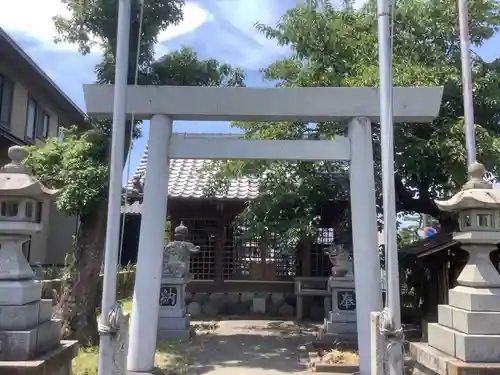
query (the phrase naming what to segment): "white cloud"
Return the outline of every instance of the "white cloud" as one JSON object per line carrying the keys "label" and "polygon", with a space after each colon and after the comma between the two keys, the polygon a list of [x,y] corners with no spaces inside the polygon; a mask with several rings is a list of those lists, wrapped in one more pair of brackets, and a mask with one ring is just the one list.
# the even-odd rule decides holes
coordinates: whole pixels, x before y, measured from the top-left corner
{"label": "white cloud", "polygon": [[9,32],[22,32],[38,40],[43,43],[43,48],[52,49],[75,49],[75,47],[64,43],[58,44],[53,43],[54,36],[56,36],[55,27],[51,18],[55,15],[68,15],[70,11],[58,0],[14,0],[0,0],[0,26],[5,30]]}
{"label": "white cloud", "polygon": [[213,15],[195,3],[187,3],[183,9],[183,14],[184,18],[182,22],[178,25],[169,27],[158,35],[158,42],[164,42],[184,34],[191,33],[205,23],[213,20]]}
{"label": "white cloud", "polygon": [[[0,0],[0,26],[8,32],[21,32],[41,42],[41,49],[76,51],[76,47],[68,43],[52,43],[56,32],[52,17],[56,15],[69,16],[69,11],[60,0]],[[194,31],[204,23],[212,19],[212,15],[195,3],[188,3],[184,8],[184,20],[178,25],[170,27],[159,35],[159,41],[164,42],[172,38]]]}
{"label": "white cloud", "polygon": [[282,3],[278,0],[271,1],[269,0],[217,0],[217,5],[222,16],[237,29],[259,45],[252,48],[246,47],[245,56],[243,59],[239,60],[237,65],[250,69],[258,69],[268,65],[269,63],[287,55],[289,52],[289,47],[278,46],[275,40],[268,39],[262,34],[256,30],[255,26],[256,22],[268,25],[275,26],[284,12],[283,8],[300,0],[291,0]]}
{"label": "white cloud", "polygon": [[162,56],[169,52],[165,42],[167,41],[185,34],[193,32],[205,23],[213,20],[213,15],[196,3],[187,3],[183,9],[183,20],[179,25],[171,26],[169,27],[158,35],[158,43],[155,47],[155,52],[157,56]]}

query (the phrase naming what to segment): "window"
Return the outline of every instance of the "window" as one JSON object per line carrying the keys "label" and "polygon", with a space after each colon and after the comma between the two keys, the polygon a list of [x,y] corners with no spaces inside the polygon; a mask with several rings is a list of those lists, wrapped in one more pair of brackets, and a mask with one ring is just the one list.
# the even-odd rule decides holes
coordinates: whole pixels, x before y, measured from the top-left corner
{"label": "window", "polygon": [[33,140],[35,137],[35,132],[37,120],[37,103],[31,98],[29,98],[28,103],[27,115],[26,132],[26,138]]}
{"label": "window", "polygon": [[58,119],[57,134],[59,141],[60,145],[62,143],[64,138],[64,133],[63,135],[62,129],[66,127],[65,126],[64,123],[60,117]]}
{"label": "window", "polygon": [[47,112],[41,109],[38,112],[38,119],[36,128],[37,136],[37,137],[42,138],[47,138],[48,136],[49,131],[50,117]]}
{"label": "window", "polygon": [[31,243],[31,239],[28,241],[24,242],[22,246],[22,250],[23,254],[28,262],[30,261],[30,257]]}
{"label": "window", "polygon": [[42,108],[34,99],[30,97],[28,101],[27,117],[26,128],[26,138],[30,140],[34,140],[35,136],[43,139],[47,138],[49,134],[50,120],[50,116],[47,111]]}
{"label": "window", "polygon": [[32,218],[33,216],[33,210],[34,212],[33,203],[31,202],[26,202],[25,205],[25,217],[28,218]]}
{"label": "window", "polygon": [[5,201],[7,202],[2,202],[0,206],[0,215],[4,217],[14,217],[18,215],[18,210],[19,206],[17,202],[9,201]]}
{"label": "window", "polygon": [[10,127],[11,114],[12,110],[13,95],[14,83],[10,80],[4,76],[0,75],[0,125],[6,127]]}

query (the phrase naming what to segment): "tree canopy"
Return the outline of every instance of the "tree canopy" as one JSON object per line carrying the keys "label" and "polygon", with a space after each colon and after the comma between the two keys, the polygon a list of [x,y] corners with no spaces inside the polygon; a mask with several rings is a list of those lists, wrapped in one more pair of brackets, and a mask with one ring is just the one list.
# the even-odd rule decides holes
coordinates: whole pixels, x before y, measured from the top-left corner
{"label": "tree canopy", "polygon": [[[394,86],[444,86],[444,94],[438,119],[429,124],[395,124],[395,180],[398,211],[429,214],[438,219],[445,230],[451,230],[457,221],[449,215],[440,212],[434,202],[434,198],[442,198],[454,192],[464,183],[466,175],[466,157],[463,112],[459,33],[456,0],[400,0],[396,2],[394,25]],[[378,86],[378,61],[376,4],[373,0],[357,11],[351,0],[341,9],[333,7],[329,1],[311,1],[309,5],[300,5],[286,12],[277,26],[257,24],[258,30],[277,43],[291,48],[291,56],[275,62],[261,71],[265,80],[277,82],[280,87],[342,86]],[[243,216],[256,232],[271,231],[286,233],[292,231],[295,239],[312,234],[319,223],[319,213],[324,205],[333,200],[346,200],[349,186],[344,176],[347,166],[340,163],[299,162],[227,162],[220,166],[217,181],[210,190],[221,188],[229,178],[240,175],[263,176],[260,186],[262,198],[250,203]],[[489,63],[473,53],[474,102],[478,159],[493,173],[498,174],[500,151],[499,125],[500,113],[500,59]],[[272,123],[233,123],[236,128],[243,129],[246,138],[277,139],[326,139],[346,133],[345,123]],[[469,18],[472,45],[480,46],[498,32],[500,25],[500,3],[494,0],[482,0],[471,3]],[[380,179],[380,124],[372,123],[377,180]]]}
{"label": "tree canopy", "polygon": [[[110,121],[96,121],[88,119],[90,131],[75,126],[63,130],[64,137],[61,143],[57,138],[49,139],[43,148],[30,148],[30,155],[27,162],[31,167],[35,176],[48,186],[60,188],[61,192],[56,202],[59,209],[68,215],[77,216],[80,224],[75,237],[74,248],[67,265],[68,275],[59,300],[60,313],[64,323],[64,337],[78,339],[83,346],[96,344],[98,338],[97,334],[96,313],[100,298],[98,285],[103,256],[108,194],[110,141],[112,134]],[[244,72],[213,59],[202,59],[192,49],[185,47],[157,59],[153,52],[158,34],[168,26],[178,24],[182,19],[183,0],[149,0],[144,2],[144,15],[139,48],[138,84],[157,84],[208,86],[240,86],[244,84]],[[114,83],[114,75],[118,1],[100,0],[62,0],[70,12],[70,17],[55,16],[54,20],[57,31],[56,41],[76,43],[81,54],[102,51],[102,60],[96,67],[97,83]],[[132,0],[130,50],[128,73],[128,84],[134,84],[139,28],[140,0]],[[131,140],[129,136],[132,126],[137,125],[127,121],[127,137],[125,147],[128,153]],[[140,131],[134,131],[135,136],[140,136]]]}

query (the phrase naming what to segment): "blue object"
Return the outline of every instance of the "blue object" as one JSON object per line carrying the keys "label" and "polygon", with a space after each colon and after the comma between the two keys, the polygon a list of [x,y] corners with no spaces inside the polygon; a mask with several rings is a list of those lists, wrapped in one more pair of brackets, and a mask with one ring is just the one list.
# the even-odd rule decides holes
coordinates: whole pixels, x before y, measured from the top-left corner
{"label": "blue object", "polygon": [[424,237],[427,238],[428,238],[437,233],[436,229],[432,227],[425,227],[424,230]]}

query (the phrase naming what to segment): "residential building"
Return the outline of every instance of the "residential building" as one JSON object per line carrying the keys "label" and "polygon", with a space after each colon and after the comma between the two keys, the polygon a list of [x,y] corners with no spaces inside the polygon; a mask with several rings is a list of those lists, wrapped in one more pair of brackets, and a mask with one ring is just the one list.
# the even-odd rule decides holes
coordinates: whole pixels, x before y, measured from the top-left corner
{"label": "residential building", "polygon": [[[61,90],[4,30],[0,28],[0,162],[2,166],[8,161],[7,150],[11,145],[32,145],[43,146],[47,138],[57,136],[60,126],[73,124],[85,126],[85,114]],[[42,220],[45,224],[43,231],[33,236],[31,242],[26,244],[24,251],[30,263],[58,264],[64,259],[64,255],[72,246],[72,238],[76,228],[77,219],[68,217],[56,209],[54,202],[44,202]]]}

